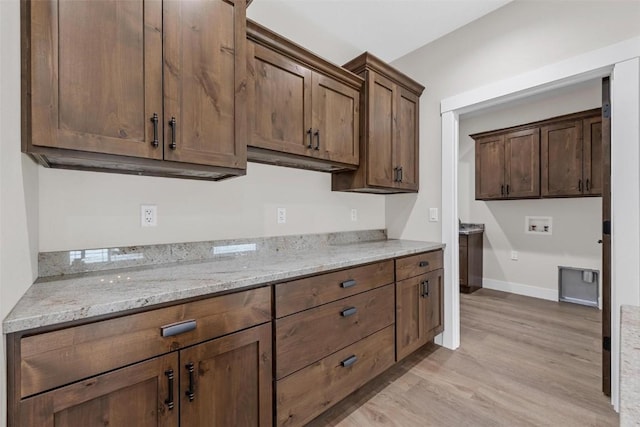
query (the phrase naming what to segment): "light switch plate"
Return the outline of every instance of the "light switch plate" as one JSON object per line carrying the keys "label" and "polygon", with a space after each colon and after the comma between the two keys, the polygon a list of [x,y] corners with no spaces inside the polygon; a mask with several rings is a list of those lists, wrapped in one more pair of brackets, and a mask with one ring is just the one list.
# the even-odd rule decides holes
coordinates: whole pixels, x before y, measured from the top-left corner
{"label": "light switch plate", "polygon": [[286,208],[280,207],[281,208],[277,208],[277,223],[280,224],[285,224],[286,222]]}
{"label": "light switch plate", "polygon": [[438,208],[430,208],[429,211],[429,221],[432,222],[437,222],[438,220]]}

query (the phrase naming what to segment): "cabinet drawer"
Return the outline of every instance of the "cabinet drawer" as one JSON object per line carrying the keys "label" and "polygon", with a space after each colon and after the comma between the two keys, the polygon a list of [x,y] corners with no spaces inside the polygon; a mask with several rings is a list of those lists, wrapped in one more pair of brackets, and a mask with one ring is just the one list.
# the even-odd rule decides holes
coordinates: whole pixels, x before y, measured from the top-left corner
{"label": "cabinet drawer", "polygon": [[394,285],[392,284],[280,319],[276,320],[276,378],[282,378],[383,328],[394,323]]}
{"label": "cabinet drawer", "polygon": [[394,282],[393,260],[357,267],[280,284],[275,286],[275,312],[277,319],[303,310],[311,308],[388,284]]}
{"label": "cabinet drawer", "polygon": [[[182,304],[141,313],[22,338],[20,342],[20,396],[24,397],[178,349],[190,345],[269,321],[271,317],[270,287],[246,291]],[[196,327],[189,331],[166,337],[162,337],[162,326],[194,319]]]}
{"label": "cabinet drawer", "polygon": [[277,425],[296,426],[304,425],[333,405],[393,365],[394,361],[394,326],[389,326],[384,329],[358,342],[331,355],[276,383],[277,407]]}
{"label": "cabinet drawer", "polygon": [[443,250],[439,250],[401,258],[396,260],[396,281],[399,281],[435,270],[443,268]]}

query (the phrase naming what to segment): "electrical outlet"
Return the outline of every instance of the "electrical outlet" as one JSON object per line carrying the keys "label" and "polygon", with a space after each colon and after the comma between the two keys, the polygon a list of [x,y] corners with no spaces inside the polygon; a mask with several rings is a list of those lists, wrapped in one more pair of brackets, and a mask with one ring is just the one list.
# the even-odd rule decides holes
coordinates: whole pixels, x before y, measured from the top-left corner
{"label": "electrical outlet", "polygon": [[357,209],[351,209],[351,221],[355,221],[354,222],[358,220],[357,211]]}
{"label": "electrical outlet", "polygon": [[141,205],[141,227],[157,227],[157,205]]}
{"label": "electrical outlet", "polygon": [[280,224],[285,224],[286,222],[286,208],[277,208],[277,223]]}
{"label": "electrical outlet", "polygon": [[518,256],[519,256],[517,251],[511,251],[511,260],[517,261],[518,260]]}
{"label": "electrical outlet", "polygon": [[430,208],[429,211],[429,221],[432,222],[437,222],[438,220],[438,208]]}

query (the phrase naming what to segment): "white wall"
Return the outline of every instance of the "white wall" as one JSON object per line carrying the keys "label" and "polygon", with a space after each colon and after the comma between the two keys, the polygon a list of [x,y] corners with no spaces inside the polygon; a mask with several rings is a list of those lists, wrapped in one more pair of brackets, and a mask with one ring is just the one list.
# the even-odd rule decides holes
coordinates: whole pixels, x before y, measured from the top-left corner
{"label": "white wall", "polygon": [[420,194],[387,196],[386,217],[390,237],[435,240],[441,239],[441,224],[427,221],[429,207],[441,207],[441,147],[440,100],[489,83],[499,81],[558,61],[639,35],[640,1],[515,1],[478,20],[395,61],[393,65],[427,86],[420,103]]}
{"label": "white wall", "polygon": [[[601,246],[597,242],[601,235],[601,198],[580,198],[502,201],[475,201],[475,143],[470,134],[503,128],[599,107],[601,103],[601,83],[598,79],[554,91],[551,95],[540,96],[493,108],[460,118],[458,186],[458,201],[459,215],[463,222],[485,223],[484,248],[484,271],[485,285],[492,287],[510,286],[511,290],[529,292],[536,296],[551,299],[557,299],[558,266],[568,266],[601,270]],[[547,236],[526,234],[524,224],[526,215],[531,216],[551,216],[553,220],[553,235]],[[519,261],[510,260],[511,250],[519,251]]]}
{"label": "white wall", "polygon": [[[0,130],[0,211],[0,318],[4,319],[16,302],[37,276],[38,230],[38,171],[33,162],[20,152],[20,67],[19,24],[19,1],[0,1]],[[0,425],[4,425],[6,418],[6,358],[3,338],[0,349]]]}

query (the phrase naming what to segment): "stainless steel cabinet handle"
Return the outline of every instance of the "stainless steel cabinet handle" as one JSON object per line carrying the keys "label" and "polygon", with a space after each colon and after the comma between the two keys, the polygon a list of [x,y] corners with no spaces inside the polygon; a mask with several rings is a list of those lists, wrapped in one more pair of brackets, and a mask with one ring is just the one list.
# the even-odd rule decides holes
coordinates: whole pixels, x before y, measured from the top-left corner
{"label": "stainless steel cabinet handle", "polygon": [[342,284],[339,285],[343,288],[347,288],[355,286],[357,284],[356,280],[352,279],[340,283]]}
{"label": "stainless steel cabinet handle", "polygon": [[166,325],[161,327],[161,336],[164,337],[174,336],[180,334],[194,330],[197,327],[196,320],[187,320]]}
{"label": "stainless steel cabinet handle", "polygon": [[344,317],[348,317],[357,313],[357,308],[355,307],[351,307],[347,309],[346,309],[341,312],[341,316]]}

